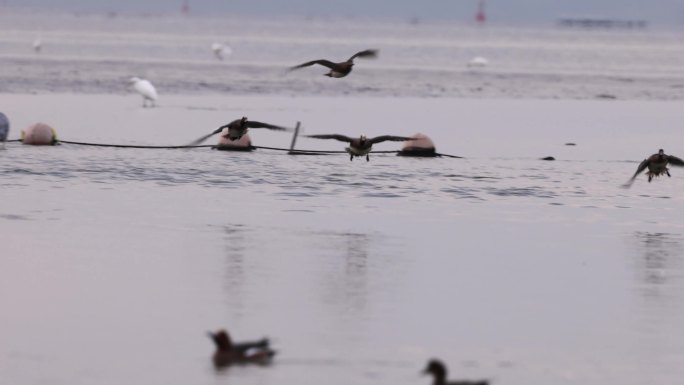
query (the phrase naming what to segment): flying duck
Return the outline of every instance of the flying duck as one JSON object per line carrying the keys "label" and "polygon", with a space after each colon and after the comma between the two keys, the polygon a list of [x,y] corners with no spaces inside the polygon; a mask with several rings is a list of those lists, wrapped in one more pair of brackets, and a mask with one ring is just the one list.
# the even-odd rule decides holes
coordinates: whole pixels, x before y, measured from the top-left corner
{"label": "flying duck", "polygon": [[305,135],[308,137],[320,139],[334,139],[349,143],[349,147],[344,149],[350,154],[350,161],[352,161],[355,156],[366,156],[367,161],[369,161],[369,154],[371,151],[373,144],[385,141],[406,141],[413,140],[413,138],[400,136],[392,136],[388,135],[380,136],[369,139],[364,135],[362,135],[358,138],[351,138],[343,135],[335,134],[323,134],[319,135]]}
{"label": "flying duck", "polygon": [[304,63],[290,68],[290,71],[305,67],[311,66],[317,64],[324,66],[330,69],[330,72],[323,75],[333,78],[341,78],[347,76],[352,70],[353,64],[354,66],[353,60],[358,57],[363,58],[376,58],[378,51],[373,49],[368,49],[357,53],[350,57],[347,61],[335,63],[325,59],[316,60]]}
{"label": "flying duck", "polygon": [[257,341],[237,343],[233,343],[229,335],[225,330],[221,329],[214,333],[208,331],[208,334],[214,342],[216,346],[216,350],[212,358],[215,368],[221,368],[233,364],[245,364],[249,363],[262,364],[267,364],[275,354],[275,351],[271,350],[269,346],[269,341],[265,338]]}
{"label": "flying duck", "polygon": [[468,381],[447,381],[447,370],[445,365],[440,361],[435,359],[431,359],[428,363],[427,367],[423,370],[422,374],[431,374],[434,380],[432,385],[488,385],[490,381],[486,380]]}
{"label": "flying duck", "polygon": [[667,167],[668,163],[674,166],[684,166],[684,160],[681,159],[675,156],[665,154],[663,149],[659,149],[659,152],[642,161],[639,165],[635,173],[629,181],[622,186],[629,188],[637,176],[647,168],[648,182],[650,182],[655,177],[659,176],[664,173],[669,177],[671,176]]}
{"label": "flying duck", "polygon": [[210,133],[190,143],[190,145],[197,145],[203,142],[210,137],[223,131],[226,129],[226,133],[222,136],[232,141],[239,139],[246,134],[249,128],[265,128],[273,130],[288,131],[291,129],[283,127],[261,122],[248,120],[247,116],[240,119],[237,119],[227,124],[222,126]]}

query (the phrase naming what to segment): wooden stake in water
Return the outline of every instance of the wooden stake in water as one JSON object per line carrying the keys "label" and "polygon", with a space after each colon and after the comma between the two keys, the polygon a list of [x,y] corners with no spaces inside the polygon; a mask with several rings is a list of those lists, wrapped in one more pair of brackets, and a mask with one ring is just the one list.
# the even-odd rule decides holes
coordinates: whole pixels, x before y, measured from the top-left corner
{"label": "wooden stake in water", "polygon": [[293,137],[291,142],[290,151],[291,152],[293,151],[295,146],[296,140],[297,139],[301,123],[301,122],[298,121],[295,127]]}

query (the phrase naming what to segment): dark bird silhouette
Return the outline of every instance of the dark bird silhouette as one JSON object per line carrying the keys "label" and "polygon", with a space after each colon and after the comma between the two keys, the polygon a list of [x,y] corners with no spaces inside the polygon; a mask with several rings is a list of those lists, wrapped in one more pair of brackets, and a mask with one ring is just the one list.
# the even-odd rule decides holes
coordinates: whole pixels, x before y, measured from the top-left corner
{"label": "dark bird silhouette", "polygon": [[364,135],[362,135],[358,138],[351,138],[343,135],[335,134],[322,134],[320,135],[305,135],[308,137],[320,139],[335,139],[340,141],[347,142],[351,145],[345,149],[350,155],[350,161],[356,156],[366,156],[367,161],[369,161],[369,155],[373,144],[385,141],[407,141],[415,139],[410,137],[384,135],[369,139]]}
{"label": "dark bird silhouette", "polygon": [[264,364],[268,364],[276,352],[271,350],[269,344],[269,340],[265,338],[257,341],[237,343],[233,343],[229,335],[225,330],[221,329],[214,333],[207,332],[214,342],[216,346],[216,350],[212,358],[215,367],[220,368],[233,364],[245,364],[249,363]]}
{"label": "dark bird silhouette", "polygon": [[447,381],[447,370],[445,365],[439,360],[434,359],[429,361],[427,366],[422,373],[427,374],[431,374],[433,377],[433,385],[489,385],[489,380],[465,381]]}
{"label": "dark bird silhouette", "polygon": [[247,132],[249,128],[265,128],[273,130],[287,131],[291,131],[291,129],[266,123],[248,120],[248,117],[243,117],[222,126],[210,133],[197,139],[188,145],[197,145],[203,142],[212,136],[221,132],[227,128],[227,132],[223,136],[233,141],[239,139]]}
{"label": "dark bird silhouette", "polygon": [[353,60],[358,57],[361,58],[376,58],[378,51],[373,49],[368,49],[357,53],[350,57],[347,61],[335,63],[325,59],[321,59],[308,62],[295,66],[291,67],[290,71],[305,67],[311,66],[317,64],[324,66],[330,69],[330,72],[323,75],[333,78],[341,78],[346,76],[351,72],[354,65]]}
{"label": "dark bird silhouette", "polygon": [[639,174],[648,168],[648,182],[651,182],[653,178],[659,176],[664,173],[669,177],[671,176],[667,167],[669,163],[674,166],[684,166],[684,160],[681,159],[675,156],[665,154],[663,149],[660,149],[658,153],[651,156],[640,163],[635,173],[629,181],[622,186],[626,188],[631,186],[633,182]]}

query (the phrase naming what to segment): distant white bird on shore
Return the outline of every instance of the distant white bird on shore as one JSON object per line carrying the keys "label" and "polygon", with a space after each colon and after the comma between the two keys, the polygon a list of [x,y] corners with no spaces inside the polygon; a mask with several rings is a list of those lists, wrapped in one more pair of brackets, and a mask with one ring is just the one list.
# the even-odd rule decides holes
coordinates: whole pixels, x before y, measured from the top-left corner
{"label": "distant white bird on shore", "polygon": [[139,93],[143,98],[143,107],[148,107],[147,102],[150,101],[150,107],[154,107],[156,102],[158,98],[158,95],[156,90],[152,83],[147,80],[136,77],[129,78],[129,83],[137,93]]}
{"label": "distant white bird on shore", "polygon": [[42,39],[39,37],[34,40],[32,45],[34,50],[36,53],[40,53],[42,49]]}
{"label": "distant white bird on shore", "polygon": [[228,56],[232,54],[232,49],[228,46],[224,44],[220,43],[214,43],[211,45],[211,49],[214,54],[215,57],[220,60],[224,60],[224,55],[228,55]]}
{"label": "distant white bird on shore", "polygon": [[471,59],[467,64],[468,67],[476,67],[481,68],[486,67],[490,64],[489,63],[488,59],[479,56]]}

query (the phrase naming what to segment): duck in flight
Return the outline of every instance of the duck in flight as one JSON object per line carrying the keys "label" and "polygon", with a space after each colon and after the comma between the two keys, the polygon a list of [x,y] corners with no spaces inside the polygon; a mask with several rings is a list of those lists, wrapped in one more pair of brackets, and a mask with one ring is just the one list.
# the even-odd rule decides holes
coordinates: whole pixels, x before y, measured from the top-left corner
{"label": "duck in flight", "polygon": [[305,135],[308,137],[320,139],[334,139],[349,143],[349,147],[344,149],[350,154],[350,161],[352,161],[355,156],[366,156],[366,160],[369,161],[369,154],[371,151],[373,144],[385,141],[406,141],[413,140],[414,138],[399,136],[384,135],[368,139],[365,135],[362,135],[358,138],[351,138],[343,135],[335,134],[323,134],[319,135]]}
{"label": "duck in flight", "polygon": [[242,117],[241,119],[237,119],[229,123],[218,128],[212,132],[193,141],[188,145],[197,145],[203,142],[210,137],[223,131],[226,129],[226,133],[222,136],[232,141],[239,139],[246,134],[249,128],[265,128],[273,130],[286,131],[292,131],[288,128],[261,122],[249,120],[247,117]]}
{"label": "duck in flight", "polygon": [[270,362],[271,358],[275,355],[275,351],[271,350],[269,344],[269,340],[265,338],[257,341],[237,343],[233,343],[229,335],[225,330],[221,329],[214,333],[208,332],[209,337],[213,340],[216,346],[216,350],[212,358],[214,364],[216,368],[222,368],[232,364],[245,364],[249,363],[266,364]]}
{"label": "duck in flight", "polygon": [[630,187],[633,182],[639,174],[648,168],[648,183],[655,177],[659,176],[664,173],[669,177],[671,176],[667,167],[669,163],[674,166],[684,166],[684,160],[681,159],[675,156],[665,154],[663,149],[660,149],[658,153],[651,156],[640,163],[635,173],[629,181],[622,186],[627,188]]}
{"label": "duck in flight", "polygon": [[337,63],[324,59],[315,60],[291,67],[290,71],[305,67],[311,66],[317,64],[324,66],[330,69],[330,71],[323,75],[333,78],[341,78],[347,76],[352,70],[353,64],[354,66],[353,60],[358,57],[361,58],[376,58],[378,51],[374,49],[368,49],[357,53],[352,56],[346,61]]}
{"label": "duck in flight", "polygon": [[427,367],[423,370],[422,374],[428,374],[432,375],[434,380],[432,385],[489,385],[489,381],[485,380],[469,381],[447,381],[447,370],[445,365],[439,360],[434,359],[429,361]]}

